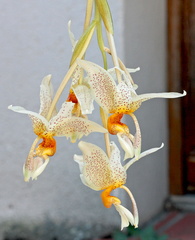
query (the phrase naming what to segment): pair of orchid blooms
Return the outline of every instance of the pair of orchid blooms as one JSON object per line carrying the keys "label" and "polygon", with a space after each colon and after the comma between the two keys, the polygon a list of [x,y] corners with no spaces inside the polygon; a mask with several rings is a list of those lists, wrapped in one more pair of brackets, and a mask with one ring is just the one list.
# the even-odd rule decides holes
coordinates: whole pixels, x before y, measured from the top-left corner
{"label": "pair of orchid blooms", "polygon": [[[10,105],[8,108],[13,111],[28,115],[32,121],[33,130],[37,137],[33,143],[23,168],[24,180],[28,182],[30,178],[35,179],[43,172],[49,161],[49,158],[55,154],[56,150],[56,141],[53,137],[60,137],[64,136],[68,138],[73,142],[85,135],[95,132],[99,132],[104,133],[106,145],[106,152],[94,144],[82,141],[80,141],[78,145],[83,155],[74,155],[74,159],[79,165],[81,174],[80,177],[83,183],[90,188],[97,191],[102,190],[101,197],[104,206],[109,208],[113,205],[119,213],[121,217],[121,230],[130,224],[137,227],[139,222],[137,205],[131,192],[125,185],[127,177],[127,170],[132,164],[143,157],[156,151],[163,147],[163,143],[160,147],[150,149],[141,153],[141,133],[138,121],[134,113],[141,105],[145,101],[154,98],[178,98],[186,95],[185,90],[182,94],[173,92],[167,93],[154,93],[137,95],[136,90],[137,86],[133,81],[130,74],[140,69],[127,69],[120,59],[119,60],[114,49],[111,14],[106,0],[89,0],[86,18],[86,22],[88,27],[78,43],[74,40],[74,36],[69,28],[69,33],[74,51],[69,70],[64,80],[72,79],[72,83],[68,98],[62,105],[59,111],[57,111],[55,105],[62,91],[57,92],[54,98],[51,80],[51,75],[46,76],[41,82],[40,91],[40,108],[39,113],[29,111],[19,106],[14,106]],[[103,54],[108,53],[115,56],[113,58],[117,63],[113,69],[107,70],[96,64],[83,59],[87,47],[93,34],[94,28],[100,29],[100,25],[102,18],[104,23],[112,49],[110,50],[100,45]],[[121,205],[119,197],[111,196],[111,192],[117,188],[122,188],[127,192],[132,202],[132,214],[128,209]],[[92,114],[94,109],[93,103],[95,100],[100,107],[100,110],[103,126],[92,121],[88,120],[88,115]],[[124,152],[124,160],[130,159],[126,164],[122,165],[120,151],[115,143],[109,141],[109,134],[116,135],[119,143]],[[128,115],[133,119],[135,126],[135,135],[131,133],[128,126],[121,122],[123,115]],[[95,3],[96,9],[96,16],[94,21],[89,24],[89,20],[91,15],[93,2]],[[63,80],[60,88],[63,90],[65,85]],[[99,42],[103,42],[99,33]]]}

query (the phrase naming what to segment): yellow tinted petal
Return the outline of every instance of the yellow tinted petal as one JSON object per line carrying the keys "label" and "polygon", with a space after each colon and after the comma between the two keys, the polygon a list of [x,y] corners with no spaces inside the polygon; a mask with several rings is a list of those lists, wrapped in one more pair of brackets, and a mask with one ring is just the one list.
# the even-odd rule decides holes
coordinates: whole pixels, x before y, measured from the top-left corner
{"label": "yellow tinted petal", "polygon": [[92,90],[93,95],[98,104],[102,107],[105,111],[110,112],[114,105],[114,99],[116,92],[116,84],[109,73],[104,69],[97,65],[91,62],[83,60],[77,60],[78,64],[87,72],[88,76],[87,75],[88,82]]}
{"label": "yellow tinted petal", "polygon": [[53,94],[53,88],[51,82],[51,75],[48,75],[44,77],[40,86],[40,107],[39,114],[45,117],[46,118],[50,107],[51,105]]}

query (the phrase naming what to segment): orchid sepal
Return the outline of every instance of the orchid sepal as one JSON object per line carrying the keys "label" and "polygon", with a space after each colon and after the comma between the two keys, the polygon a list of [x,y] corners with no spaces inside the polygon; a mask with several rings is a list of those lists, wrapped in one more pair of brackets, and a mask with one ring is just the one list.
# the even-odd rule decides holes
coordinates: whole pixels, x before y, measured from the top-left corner
{"label": "orchid sepal", "polygon": [[139,158],[138,160],[135,156],[133,159],[129,160],[129,162],[124,165],[124,169],[127,170],[128,170],[129,167],[134,163],[144,157],[159,150],[164,147],[164,143],[162,143],[160,147],[152,148],[141,153],[140,152]]}

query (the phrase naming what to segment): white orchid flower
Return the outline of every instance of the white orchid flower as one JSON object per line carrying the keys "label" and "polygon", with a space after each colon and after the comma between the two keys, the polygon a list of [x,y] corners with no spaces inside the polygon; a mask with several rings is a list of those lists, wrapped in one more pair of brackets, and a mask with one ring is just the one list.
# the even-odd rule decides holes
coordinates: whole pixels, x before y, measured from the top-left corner
{"label": "white orchid flower", "polygon": [[37,138],[43,140],[36,149],[36,143],[32,146],[24,167],[24,171],[25,181],[28,181],[30,177],[35,180],[39,174],[40,175],[45,168],[49,160],[49,157],[54,155],[56,151],[56,142],[54,138],[56,136],[65,136],[71,139],[72,143],[79,139],[84,135],[88,135],[92,132],[100,132],[104,133],[108,131],[101,126],[96,123],[86,119],[72,116],[72,111],[75,104],[71,102],[67,102],[63,103],[61,108],[58,113],[49,120],[46,119],[52,100],[52,96],[51,75],[47,75],[42,81],[40,88],[40,107],[39,114],[25,109],[23,107],[10,105],[8,108],[13,111],[20,113],[29,115],[32,121],[33,131],[39,137]]}
{"label": "white orchid flower", "polygon": [[[110,208],[113,204],[119,213],[121,217],[121,230],[125,227],[129,226],[129,223],[135,227],[139,227],[138,226],[139,219],[137,206],[134,198],[130,190],[125,186],[127,175],[125,171],[138,159],[134,158],[125,164],[125,166],[122,166],[120,158],[120,152],[114,142],[110,143],[111,153],[110,158],[108,158],[107,154],[100,148],[96,145],[89,143],[81,141],[78,145],[83,154],[84,155],[74,155],[74,160],[79,164],[80,172],[81,172],[80,177],[83,183],[83,184],[96,191],[104,190],[101,194],[103,204],[106,208]],[[132,202],[132,214],[128,209],[121,205],[121,202],[119,198],[110,195],[112,191],[117,188],[121,188],[125,190],[128,194]],[[155,152],[163,147],[163,143],[160,147],[150,149],[140,154],[140,158]]]}
{"label": "white orchid flower", "polygon": [[[141,105],[145,101],[154,98],[176,98],[181,97],[186,95],[185,90],[182,94],[174,92],[165,93],[167,92],[159,93],[152,93],[137,95],[135,87],[130,80],[128,74],[127,74],[119,69],[121,73],[122,82],[121,80],[117,85],[115,72],[113,69],[108,71],[96,64],[85,60],[78,59],[77,61],[78,65],[84,69],[87,73],[87,79],[90,86],[92,96],[101,107],[108,113],[112,114],[108,119],[108,123],[107,125],[109,133],[114,135],[121,134],[117,136],[121,139],[122,147],[126,152],[126,157],[131,156],[132,152],[132,144],[134,149],[134,154],[138,160],[141,149],[141,133],[140,128],[138,122],[134,113]],[[123,113],[131,116],[135,124],[136,128],[136,132],[133,138],[134,140],[132,141],[132,135],[129,131],[127,125],[126,125],[120,121],[123,117]],[[135,72],[139,70],[139,68],[132,70],[131,68],[129,72]],[[128,143],[130,149],[128,152],[127,148]]]}

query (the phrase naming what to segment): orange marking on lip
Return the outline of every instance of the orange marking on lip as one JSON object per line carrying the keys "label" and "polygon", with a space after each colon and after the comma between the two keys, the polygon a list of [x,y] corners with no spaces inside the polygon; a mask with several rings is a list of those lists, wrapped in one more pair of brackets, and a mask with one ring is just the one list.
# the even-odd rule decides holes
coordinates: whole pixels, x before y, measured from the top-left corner
{"label": "orange marking on lip", "polygon": [[69,102],[78,103],[78,100],[75,94],[72,89],[70,89],[68,97],[66,101]]}
{"label": "orange marking on lip", "polygon": [[120,121],[123,116],[123,114],[112,114],[108,119],[107,125],[109,133],[115,135],[118,133],[123,133],[127,134],[129,133],[129,129],[128,126]]}
{"label": "orange marking on lip", "polygon": [[36,150],[37,155],[40,156],[53,156],[55,154],[56,150],[56,141],[51,134],[47,133],[43,134],[42,135],[43,141],[39,144]]}
{"label": "orange marking on lip", "polygon": [[112,186],[108,188],[101,193],[101,197],[103,204],[106,208],[110,208],[112,205],[113,204],[119,204],[122,202],[118,199],[120,198],[115,197],[110,195],[111,192],[115,187]]}

